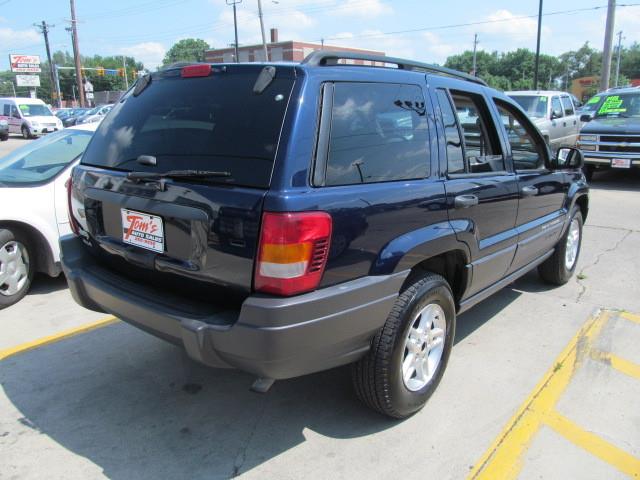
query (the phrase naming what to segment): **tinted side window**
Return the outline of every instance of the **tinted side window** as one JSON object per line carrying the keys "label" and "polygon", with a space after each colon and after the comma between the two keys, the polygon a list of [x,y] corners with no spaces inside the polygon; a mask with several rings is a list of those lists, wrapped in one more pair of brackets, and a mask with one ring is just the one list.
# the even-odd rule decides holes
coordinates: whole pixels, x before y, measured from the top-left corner
{"label": "tinted side window", "polygon": [[552,97],[552,104],[551,104],[553,115],[554,113],[555,118],[560,118],[564,116],[563,111],[560,100],[557,96],[553,96],[555,97]]}
{"label": "tinted side window", "polygon": [[505,167],[504,159],[500,148],[496,130],[485,102],[482,96],[469,93],[456,92],[452,92],[452,97],[454,102],[459,123],[463,132],[464,152],[468,173],[478,173],[504,171]]}
{"label": "tinted side window", "polygon": [[465,173],[465,165],[461,139],[454,111],[451,104],[448,94],[445,90],[438,89],[437,94],[443,120],[447,147],[447,169],[448,173]]}
{"label": "tinted side window", "polygon": [[522,116],[514,107],[505,102],[498,100],[494,100],[497,107],[503,123],[511,149],[515,170],[527,170],[544,168],[543,140],[534,133],[534,128],[527,119]]}
{"label": "tinted side window", "polygon": [[3,113],[4,116],[10,116],[10,108],[9,104],[4,104]]}
{"label": "tinted side window", "polygon": [[418,86],[393,84],[335,83],[325,185],[342,185],[423,178],[429,175],[428,131],[424,98]]}
{"label": "tinted side window", "polygon": [[564,108],[565,115],[569,116],[575,114],[573,104],[571,100],[568,96],[564,96],[562,97],[561,98],[562,104]]}

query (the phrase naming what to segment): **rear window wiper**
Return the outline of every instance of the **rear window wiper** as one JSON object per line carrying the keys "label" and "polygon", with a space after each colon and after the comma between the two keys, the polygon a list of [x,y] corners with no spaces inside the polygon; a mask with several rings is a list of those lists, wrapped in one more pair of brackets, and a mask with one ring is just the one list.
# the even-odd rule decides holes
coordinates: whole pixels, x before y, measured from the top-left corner
{"label": "rear window wiper", "polygon": [[166,172],[150,172],[134,171],[128,172],[127,177],[130,180],[136,181],[153,180],[165,178],[228,178],[232,176],[231,172],[225,171],[219,171],[199,170],[187,169],[185,170],[170,170]]}

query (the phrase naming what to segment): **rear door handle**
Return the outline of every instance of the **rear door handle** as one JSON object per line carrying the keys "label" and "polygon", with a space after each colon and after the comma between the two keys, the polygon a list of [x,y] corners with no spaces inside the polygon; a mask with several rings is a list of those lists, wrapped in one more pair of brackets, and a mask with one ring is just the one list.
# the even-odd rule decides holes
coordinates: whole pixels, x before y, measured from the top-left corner
{"label": "rear door handle", "polygon": [[454,201],[454,205],[456,209],[461,209],[468,208],[472,206],[478,205],[479,201],[478,197],[475,195],[460,195],[455,197]]}
{"label": "rear door handle", "polygon": [[539,191],[537,187],[531,186],[526,186],[521,189],[522,196],[525,197],[533,196],[537,195]]}

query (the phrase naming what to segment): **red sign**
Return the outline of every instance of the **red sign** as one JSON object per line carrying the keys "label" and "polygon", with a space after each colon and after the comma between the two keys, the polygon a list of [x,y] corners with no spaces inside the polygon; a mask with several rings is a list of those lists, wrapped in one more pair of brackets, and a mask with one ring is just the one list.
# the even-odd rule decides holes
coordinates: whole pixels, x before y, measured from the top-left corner
{"label": "red sign", "polygon": [[37,55],[29,55],[9,54],[10,60],[11,71],[17,73],[41,73],[40,62],[40,57]]}

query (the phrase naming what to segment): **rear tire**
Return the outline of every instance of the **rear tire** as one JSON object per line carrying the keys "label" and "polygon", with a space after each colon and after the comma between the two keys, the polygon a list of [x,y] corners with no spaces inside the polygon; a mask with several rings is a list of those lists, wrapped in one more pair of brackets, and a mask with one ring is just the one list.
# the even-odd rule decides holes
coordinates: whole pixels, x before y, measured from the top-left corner
{"label": "rear tire", "polygon": [[28,139],[32,138],[32,136],[28,127],[26,126],[22,126],[21,131],[23,139]]}
{"label": "rear tire", "polygon": [[543,262],[538,268],[539,275],[545,282],[556,285],[561,285],[566,284],[575,272],[579,257],[581,246],[583,223],[582,215],[580,209],[575,205],[570,215],[569,225],[566,231],[556,245],[553,255]]}
{"label": "rear tire", "polygon": [[427,272],[424,276],[417,278],[398,297],[383,327],[373,339],[371,349],[368,354],[352,366],[352,377],[356,393],[360,400],[372,409],[393,418],[406,418],[421,409],[438,386],[446,367],[454,339],[456,319],[455,304],[451,290],[444,277]]}
{"label": "rear tire", "polygon": [[6,135],[0,136],[0,141],[7,141],[9,139],[9,135],[8,134]]}
{"label": "rear tire", "polygon": [[35,271],[35,252],[31,245],[30,239],[19,232],[15,232],[7,229],[0,229],[0,310],[18,302],[26,295],[31,285]]}

